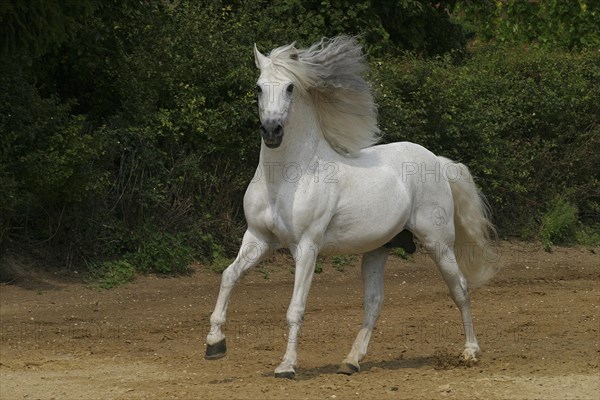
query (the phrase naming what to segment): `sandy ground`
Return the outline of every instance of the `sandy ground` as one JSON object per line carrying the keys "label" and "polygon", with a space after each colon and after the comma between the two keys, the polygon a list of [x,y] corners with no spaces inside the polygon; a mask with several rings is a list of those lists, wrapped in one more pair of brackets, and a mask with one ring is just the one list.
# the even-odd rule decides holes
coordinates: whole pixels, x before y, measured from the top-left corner
{"label": "sandy ground", "polygon": [[391,257],[386,270],[386,297],[382,314],[360,373],[348,377],[334,373],[352,344],[362,319],[362,290],[358,259],[339,267],[325,262],[322,273],[315,275],[299,348],[299,364],[296,381],[274,379],[273,372],[284,352],[286,336],[285,315],[293,284],[293,271],[288,255],[278,255],[247,275],[236,288],[231,301],[227,329],[229,354],[218,361],[204,361],[204,341],[221,277],[200,265],[192,276],[176,278],[141,277],[134,283],[111,290],[100,290],[70,279],[45,277],[0,286],[0,399],[349,399],[444,398],[519,399],[600,399],[600,249],[578,248],[558,248],[548,254],[534,244],[504,242],[500,258],[505,267],[489,286],[472,293],[475,328],[483,353],[478,365],[466,366],[458,362],[463,343],[459,314],[430,259],[418,252],[410,261]]}

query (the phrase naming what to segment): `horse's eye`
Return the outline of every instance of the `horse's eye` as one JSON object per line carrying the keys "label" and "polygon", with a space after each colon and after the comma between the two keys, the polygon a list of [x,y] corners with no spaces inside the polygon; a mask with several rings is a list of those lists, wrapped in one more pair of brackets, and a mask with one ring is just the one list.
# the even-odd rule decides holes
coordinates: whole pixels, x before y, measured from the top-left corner
{"label": "horse's eye", "polygon": [[258,94],[262,93],[262,89],[260,85],[256,85],[255,89],[256,93],[257,94]]}
{"label": "horse's eye", "polygon": [[286,89],[286,90],[288,94],[292,94],[293,91],[295,86],[293,85],[295,84],[289,84],[287,88]]}

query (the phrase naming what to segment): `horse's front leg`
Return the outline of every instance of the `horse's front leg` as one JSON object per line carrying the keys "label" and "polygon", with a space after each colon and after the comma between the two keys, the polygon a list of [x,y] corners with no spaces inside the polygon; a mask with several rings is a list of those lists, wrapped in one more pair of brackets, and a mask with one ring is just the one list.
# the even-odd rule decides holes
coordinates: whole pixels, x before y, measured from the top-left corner
{"label": "horse's front leg", "polygon": [[379,248],[363,255],[362,260],[361,269],[364,286],[364,316],[362,326],[357,336],[350,352],[338,369],[338,373],[350,375],[360,370],[359,362],[365,357],[372,332],[378,319],[384,298],[384,269],[389,251],[385,248]]}
{"label": "horse's front leg", "polygon": [[206,340],[207,345],[205,359],[217,359],[226,355],[226,347],[225,336],[222,332],[221,327],[226,321],[226,313],[228,304],[232,290],[235,284],[248,269],[256,265],[269,253],[271,246],[268,242],[259,238],[248,230],[245,234],[239,251],[235,260],[228,268],[223,271],[219,293],[215,308],[210,318],[211,328]]}
{"label": "horse's front leg", "polygon": [[289,330],[287,348],[282,363],[275,369],[275,377],[282,378],[294,379],[297,360],[297,347],[298,337],[303,320],[307,299],[313,276],[315,267],[315,263],[318,253],[318,246],[313,242],[305,241],[296,247],[291,249],[296,264],[294,288],[291,301],[287,313],[287,320]]}

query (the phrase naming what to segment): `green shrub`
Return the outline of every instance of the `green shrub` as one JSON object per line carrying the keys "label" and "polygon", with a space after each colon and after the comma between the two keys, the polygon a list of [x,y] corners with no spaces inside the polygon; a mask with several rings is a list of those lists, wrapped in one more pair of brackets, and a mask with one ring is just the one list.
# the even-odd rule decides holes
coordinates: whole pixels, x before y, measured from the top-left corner
{"label": "green shrub", "polygon": [[[593,32],[586,31],[599,7],[555,4],[526,6],[553,17],[566,11],[565,19],[584,17],[579,31],[561,32],[548,25],[543,29],[556,48],[495,48],[479,45],[477,51],[465,55],[463,31],[447,16],[449,2],[410,1],[396,2],[309,0],[279,2],[257,1],[145,2],[109,2],[82,13],[84,24],[68,20],[72,27],[51,46],[46,42],[24,44],[22,53],[0,59],[0,247],[28,245],[45,246],[48,252],[73,261],[123,260],[142,273],[185,273],[193,256],[214,264],[216,270],[224,269],[237,249],[245,227],[242,212],[243,194],[257,164],[260,142],[256,101],[252,90],[258,74],[252,59],[252,45],[256,41],[262,51],[296,40],[303,47],[324,36],[360,33],[372,67],[371,80],[376,91],[385,142],[409,140],[468,165],[490,201],[501,234],[533,237],[540,232],[539,224],[557,193],[567,193],[585,225],[597,224],[600,207],[597,149],[600,145],[600,53],[596,51],[569,52],[560,49],[560,43],[577,48],[571,39],[580,37],[594,50]],[[37,55],[24,54],[35,46]],[[495,21],[505,14],[490,14]],[[525,36],[540,36],[534,29]],[[13,37],[12,51],[20,42]],[[399,53],[403,50],[414,51],[417,55]]]}
{"label": "green shrub", "polygon": [[600,224],[593,224],[595,225],[584,226],[580,226],[576,233],[577,243],[585,246],[594,247],[600,246]]}
{"label": "green shrub", "polygon": [[193,260],[193,251],[185,242],[185,235],[181,234],[174,234],[147,229],[145,233],[137,240],[138,248],[125,256],[127,262],[134,266],[137,271],[144,273],[154,273],[172,275],[190,273]]}
{"label": "green shrub", "polygon": [[455,2],[455,16],[470,30],[477,34],[480,39],[492,40],[502,43],[537,45],[553,47],[578,48],[586,48],[597,49],[600,44],[600,33],[598,29],[600,22],[600,5],[594,0],[562,1],[538,1],[505,0],[501,1],[463,1]]}
{"label": "green shrub", "polygon": [[185,242],[184,234],[174,234],[149,230],[147,227],[141,230],[142,234],[138,236],[134,235],[129,240],[128,246],[136,245],[137,249],[127,252],[122,259],[115,261],[106,261],[95,265],[89,268],[87,280],[92,283],[97,283],[104,288],[111,288],[129,282],[134,279],[136,273],[155,273],[165,275],[189,274],[192,270],[191,265],[194,259],[192,250]]}
{"label": "green shrub", "polygon": [[553,244],[570,244],[576,242],[576,235],[578,226],[577,209],[571,202],[559,196],[552,203],[549,209],[543,217],[540,229],[540,237],[545,250],[550,252]]}
{"label": "green shrub", "polygon": [[107,172],[96,169],[91,162],[102,153],[102,140],[85,129],[84,117],[72,114],[72,104],[68,102],[62,103],[57,97],[43,98],[34,85],[28,82],[28,76],[18,59],[2,58],[0,63],[0,244],[11,235],[4,235],[13,231],[26,231],[25,240],[41,241],[62,240],[66,230],[76,230],[78,215],[73,211],[77,205],[102,196],[106,187]]}
{"label": "green shrub", "polygon": [[210,263],[210,270],[216,273],[222,273],[234,260],[234,258],[226,257],[219,255],[211,260]]}
{"label": "green shrub", "polygon": [[136,270],[132,264],[124,260],[118,261],[108,261],[92,266],[87,273],[87,281],[93,284],[98,284],[101,288],[108,289],[131,282],[135,279]]}

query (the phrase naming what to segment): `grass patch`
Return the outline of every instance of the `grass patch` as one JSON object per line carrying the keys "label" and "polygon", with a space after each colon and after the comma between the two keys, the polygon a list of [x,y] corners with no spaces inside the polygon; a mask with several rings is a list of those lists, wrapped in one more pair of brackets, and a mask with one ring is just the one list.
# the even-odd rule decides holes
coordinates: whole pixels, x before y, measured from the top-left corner
{"label": "grass patch", "polygon": [[332,265],[337,271],[342,272],[344,271],[346,267],[351,265],[356,261],[356,257],[352,255],[336,255],[331,257],[331,263]]}
{"label": "grass patch", "polygon": [[411,256],[411,255],[406,252],[404,248],[398,247],[396,247],[391,250],[391,254],[402,259],[407,260],[412,257]]}
{"label": "grass patch", "polygon": [[323,262],[321,259],[317,259],[316,263],[315,264],[315,268],[314,272],[317,274],[319,274],[323,272]]}
{"label": "grass patch", "polygon": [[88,283],[96,284],[103,289],[109,289],[134,281],[136,274],[136,269],[132,264],[125,260],[120,260],[116,261],[108,261],[92,266],[89,270],[86,279]]}
{"label": "grass patch", "polygon": [[264,276],[262,277],[266,280],[269,280],[270,278],[270,272],[272,272],[263,265],[262,264],[259,268],[259,272]]}

